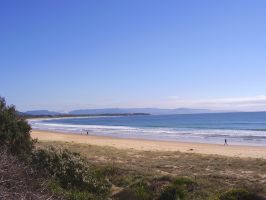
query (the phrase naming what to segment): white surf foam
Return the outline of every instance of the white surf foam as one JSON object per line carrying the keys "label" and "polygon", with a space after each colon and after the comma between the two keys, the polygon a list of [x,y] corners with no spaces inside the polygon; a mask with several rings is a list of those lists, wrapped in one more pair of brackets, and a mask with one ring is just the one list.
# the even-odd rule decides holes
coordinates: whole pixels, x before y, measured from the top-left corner
{"label": "white surf foam", "polygon": [[239,130],[210,129],[190,129],[182,128],[178,129],[174,128],[141,128],[122,126],[115,126],[93,125],[83,125],[69,124],[49,123],[49,118],[44,120],[28,120],[34,130],[40,130],[56,131],[66,133],[86,134],[87,132],[91,135],[108,136],[124,138],[132,138],[147,139],[156,140],[179,141],[185,141],[209,143],[217,143],[222,144],[225,138],[232,144],[243,144],[261,146],[266,146],[266,131]]}

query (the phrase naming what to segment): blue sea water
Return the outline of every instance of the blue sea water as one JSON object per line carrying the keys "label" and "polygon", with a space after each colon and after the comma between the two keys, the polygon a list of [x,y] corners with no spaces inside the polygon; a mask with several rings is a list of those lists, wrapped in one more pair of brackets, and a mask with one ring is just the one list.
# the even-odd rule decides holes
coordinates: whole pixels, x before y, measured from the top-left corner
{"label": "blue sea water", "polygon": [[123,138],[135,138],[156,140],[179,141],[185,141],[209,143],[216,143],[223,144],[225,138],[231,144],[266,146],[266,112],[255,112],[253,113],[226,113],[204,114],[169,115],[131,116],[100,117],[63,118],[40,120],[31,120],[29,121],[33,129],[57,131],[67,133],[85,134],[88,131],[90,135],[95,135],[116,137]]}

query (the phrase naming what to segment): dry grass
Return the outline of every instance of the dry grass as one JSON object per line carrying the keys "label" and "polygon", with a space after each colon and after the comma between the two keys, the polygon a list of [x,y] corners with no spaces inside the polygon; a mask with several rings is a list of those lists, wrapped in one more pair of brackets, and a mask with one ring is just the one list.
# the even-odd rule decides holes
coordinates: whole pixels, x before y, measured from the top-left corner
{"label": "dry grass", "polygon": [[37,177],[29,167],[15,157],[12,156],[5,151],[4,148],[0,148],[0,199],[17,200],[17,199],[24,200],[41,200],[56,199],[60,199],[55,196],[44,187],[45,182]]}
{"label": "dry grass", "polygon": [[48,145],[54,145],[60,147],[66,148],[79,153],[89,160],[89,162],[97,166],[104,168],[110,167],[116,170],[115,176],[110,177],[115,186],[122,187],[126,187],[133,182],[142,177],[153,177],[165,175],[178,176],[185,176],[194,180],[198,183],[199,187],[189,199],[207,199],[216,194],[231,188],[247,188],[266,197],[266,160],[260,159],[254,159],[232,158],[219,156],[203,155],[190,153],[170,152],[139,151],[135,150],[121,150],[110,147],[102,147],[83,144],[56,142],[42,142],[38,144],[41,148]]}

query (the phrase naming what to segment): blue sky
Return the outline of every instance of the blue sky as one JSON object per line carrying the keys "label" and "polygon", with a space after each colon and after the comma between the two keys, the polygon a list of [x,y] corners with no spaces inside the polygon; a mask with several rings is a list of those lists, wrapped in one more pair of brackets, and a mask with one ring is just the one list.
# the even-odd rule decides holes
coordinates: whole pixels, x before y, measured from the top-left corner
{"label": "blue sky", "polygon": [[222,0],[218,1],[208,0],[177,0],[173,1],[143,0],[126,1],[122,0],[72,1],[67,0],[27,1],[0,1],[0,95],[4,96],[8,102],[17,105],[19,110],[40,109],[46,109],[63,111],[80,108],[127,107],[161,107],[165,108],[186,107],[239,110],[266,110],[266,0]]}

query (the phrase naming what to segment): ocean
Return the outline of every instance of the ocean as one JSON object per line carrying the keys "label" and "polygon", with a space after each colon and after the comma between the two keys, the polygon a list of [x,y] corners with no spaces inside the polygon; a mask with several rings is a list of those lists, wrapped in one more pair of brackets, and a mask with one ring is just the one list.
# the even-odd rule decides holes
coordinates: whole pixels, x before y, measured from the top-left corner
{"label": "ocean", "polygon": [[119,138],[130,138],[156,140],[195,142],[206,143],[223,144],[226,138],[229,144],[262,146],[266,146],[266,112],[255,112],[251,113],[226,113],[204,114],[163,115],[118,116],[106,117],[85,117],[67,118],[45,119],[40,119],[28,120],[34,130],[56,131],[65,133],[86,134],[87,132],[91,135],[118,137]]}

